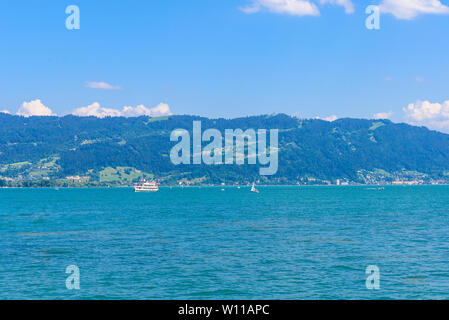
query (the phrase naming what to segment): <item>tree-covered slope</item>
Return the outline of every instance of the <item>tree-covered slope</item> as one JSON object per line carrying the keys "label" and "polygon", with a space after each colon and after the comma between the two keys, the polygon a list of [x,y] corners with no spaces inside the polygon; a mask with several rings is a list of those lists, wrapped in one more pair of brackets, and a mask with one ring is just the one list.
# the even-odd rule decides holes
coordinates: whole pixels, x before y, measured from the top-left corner
{"label": "tree-covered slope", "polygon": [[[161,118],[104,118],[67,116],[63,117],[22,117],[0,114],[0,176],[16,178],[20,176],[24,179],[61,178],[70,175],[88,175],[93,180],[100,179],[101,172],[107,168],[125,167],[152,174],[157,178],[168,183],[175,183],[183,179],[208,183],[220,183],[249,182],[255,179],[275,183],[295,183],[299,181],[344,179],[361,182],[365,177],[363,172],[384,172],[382,176],[389,179],[401,172],[414,172],[438,179],[445,179],[449,166],[449,135],[405,124],[396,124],[386,120],[341,119],[331,122],[319,120],[302,120],[285,115],[259,116],[234,119],[210,119],[191,116],[173,116]],[[203,130],[214,127],[224,133],[224,129],[279,129],[279,169],[276,175],[269,177],[259,177],[259,165],[223,165],[217,166],[195,165],[172,165],[168,154],[176,142],[170,142],[170,133],[177,128],[192,130],[193,120],[201,120]]]}

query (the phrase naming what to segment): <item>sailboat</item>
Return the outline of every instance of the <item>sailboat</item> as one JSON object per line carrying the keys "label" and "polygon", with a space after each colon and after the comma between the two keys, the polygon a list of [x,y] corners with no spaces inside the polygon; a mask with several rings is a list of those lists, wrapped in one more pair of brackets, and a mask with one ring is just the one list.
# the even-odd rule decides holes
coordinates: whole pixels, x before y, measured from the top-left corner
{"label": "sailboat", "polygon": [[259,193],[259,192],[255,187],[255,183],[253,183],[251,190],[251,192],[255,193]]}

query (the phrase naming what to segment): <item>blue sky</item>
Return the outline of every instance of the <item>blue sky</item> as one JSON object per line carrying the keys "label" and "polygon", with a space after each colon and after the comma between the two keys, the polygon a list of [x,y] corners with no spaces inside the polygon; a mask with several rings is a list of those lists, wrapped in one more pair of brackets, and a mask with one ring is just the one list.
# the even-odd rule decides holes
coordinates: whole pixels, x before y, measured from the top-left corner
{"label": "blue sky", "polygon": [[[393,120],[421,124],[449,132],[449,43],[447,36],[449,29],[449,1],[407,0],[354,1],[348,0],[287,0],[143,1],[28,0],[24,1],[1,1],[0,6],[0,109],[15,113],[21,108],[24,115],[34,108],[50,108],[53,114],[64,115],[76,111],[80,115],[91,110],[108,114],[112,108],[119,114],[133,115],[141,110],[156,113],[194,114],[212,117],[233,117],[281,112],[302,117],[354,117],[371,118],[378,113]],[[381,5],[380,30],[368,30],[365,26],[365,9],[369,4]],[[66,7],[73,4],[80,8],[80,30],[66,30]]]}

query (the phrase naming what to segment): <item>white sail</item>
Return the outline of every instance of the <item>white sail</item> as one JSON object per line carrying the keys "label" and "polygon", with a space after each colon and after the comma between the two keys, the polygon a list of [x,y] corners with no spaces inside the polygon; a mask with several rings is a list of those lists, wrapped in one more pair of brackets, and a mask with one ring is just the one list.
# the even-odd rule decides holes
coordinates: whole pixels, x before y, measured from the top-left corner
{"label": "white sail", "polygon": [[255,188],[255,184],[254,182],[251,189],[251,193],[252,192],[258,193],[259,191]]}

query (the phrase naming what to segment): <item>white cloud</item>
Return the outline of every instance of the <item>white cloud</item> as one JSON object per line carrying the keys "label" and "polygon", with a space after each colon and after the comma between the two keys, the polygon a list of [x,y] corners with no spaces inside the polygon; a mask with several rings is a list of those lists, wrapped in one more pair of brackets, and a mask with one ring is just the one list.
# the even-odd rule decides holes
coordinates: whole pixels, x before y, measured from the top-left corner
{"label": "white cloud", "polygon": [[257,12],[260,11],[260,6],[258,4],[254,4],[245,7],[241,7],[238,9],[247,14],[252,14]]}
{"label": "white cloud", "polygon": [[375,119],[387,119],[391,118],[391,115],[392,117],[394,113],[391,111],[387,111],[389,112],[383,112],[374,114],[373,117]]}
{"label": "white cloud", "polygon": [[[320,16],[320,11],[316,3],[321,5],[330,4],[344,7],[346,13],[351,14],[355,12],[354,5],[352,0],[251,0],[250,4],[244,7],[238,8],[242,11],[248,14],[252,14],[264,10],[275,13],[282,14],[286,14],[298,16]],[[387,13],[392,14],[399,19],[409,20],[414,18],[421,14],[449,14],[449,7],[441,2],[441,0],[382,0],[379,6],[382,13]]]}
{"label": "white cloud", "polygon": [[440,0],[383,0],[380,6],[381,12],[385,13],[389,13],[393,14],[396,18],[401,19],[408,20],[412,19],[416,17],[420,14],[449,14],[449,7],[443,4],[442,4]]}
{"label": "white cloud", "polygon": [[331,115],[333,116],[329,116],[324,118],[319,117],[315,117],[315,119],[318,119],[330,122],[332,122],[338,119],[339,118],[335,115]]}
{"label": "white cloud", "polygon": [[0,113],[8,114],[12,114],[7,110],[4,110],[0,111]]}
{"label": "white cloud", "polygon": [[88,106],[79,108],[73,111],[72,114],[78,116],[94,116],[99,118],[112,117],[127,117],[150,116],[157,116],[170,115],[172,114],[168,105],[169,104],[161,103],[156,106],[152,108],[148,108],[143,105],[139,105],[135,107],[126,106],[121,110],[109,108],[102,108],[98,102],[94,102],[94,103]]}
{"label": "white cloud", "polygon": [[40,99],[39,99],[28,102],[23,102],[16,115],[28,117],[33,116],[55,116],[57,115],[53,113],[51,109],[47,107],[42,103]]}
{"label": "white cloud", "polygon": [[345,8],[345,12],[348,14],[351,14],[355,12],[354,7],[354,6],[351,0],[320,0],[321,5],[322,4],[329,3],[342,6]]}
{"label": "white cloud", "polygon": [[315,2],[317,2],[322,5],[327,4],[327,3],[344,7],[346,13],[354,13],[354,6],[351,0],[278,0],[252,0],[252,3],[247,6],[240,8],[240,10],[248,14],[256,13],[262,10],[266,10],[270,12],[281,14],[287,14],[297,16],[320,16],[320,11]]}
{"label": "white cloud", "polygon": [[123,89],[119,86],[116,86],[109,84],[105,82],[87,82],[86,85],[86,87],[95,89],[112,90],[119,90]]}
{"label": "white cloud", "polygon": [[320,11],[316,5],[308,0],[253,0],[252,4],[248,6],[239,9],[248,14],[257,12],[263,9],[267,10],[274,13],[294,15],[297,16],[305,16],[307,15],[316,16],[320,15]]}
{"label": "white cloud", "polygon": [[427,101],[418,101],[414,103],[409,104],[407,107],[403,108],[407,120],[410,124],[417,125],[422,125],[426,126],[430,128],[448,132],[449,130],[449,100],[442,103],[434,103]]}
{"label": "white cloud", "polygon": [[120,110],[105,108],[101,107],[99,103],[98,102],[94,102],[93,104],[83,107],[81,107],[73,111],[72,114],[78,116],[85,117],[90,116],[94,116],[99,118],[110,117],[118,117],[122,115]]}
{"label": "white cloud", "polygon": [[330,116],[325,118],[322,119],[326,121],[332,122],[338,119],[339,118],[335,115]]}
{"label": "white cloud", "polygon": [[403,108],[403,110],[406,114],[407,117],[415,121],[420,121],[432,119],[445,118],[449,119],[449,100],[442,103],[443,104],[437,103],[432,103],[428,101],[418,101],[414,103],[409,104],[406,108]]}
{"label": "white cloud", "polygon": [[172,114],[170,110],[169,105],[165,103],[161,103],[156,106],[152,108],[148,108],[143,105],[138,105],[138,106],[134,108],[129,106],[124,107],[122,112],[123,116],[129,117],[146,116],[155,116],[170,115]]}

